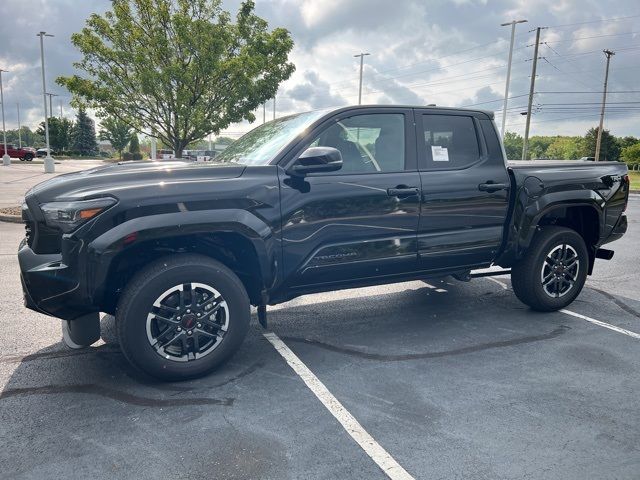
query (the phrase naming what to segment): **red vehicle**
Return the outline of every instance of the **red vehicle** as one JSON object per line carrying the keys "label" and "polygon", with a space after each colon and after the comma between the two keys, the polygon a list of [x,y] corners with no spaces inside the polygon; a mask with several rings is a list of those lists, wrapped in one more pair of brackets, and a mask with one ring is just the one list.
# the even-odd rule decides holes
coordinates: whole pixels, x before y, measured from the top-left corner
{"label": "red vehicle", "polygon": [[[28,147],[18,148],[14,145],[10,144],[7,144],[7,152],[10,157],[14,158],[18,158],[22,161],[31,161],[36,155],[36,149]],[[4,148],[4,144],[0,143],[0,156],[4,156],[5,152]]]}

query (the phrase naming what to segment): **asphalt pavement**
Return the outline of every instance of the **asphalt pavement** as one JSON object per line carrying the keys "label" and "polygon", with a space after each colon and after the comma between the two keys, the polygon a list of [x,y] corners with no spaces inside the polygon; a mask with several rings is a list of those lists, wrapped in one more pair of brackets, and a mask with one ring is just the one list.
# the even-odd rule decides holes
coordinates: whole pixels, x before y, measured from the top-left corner
{"label": "asphalt pavement", "polygon": [[[536,314],[518,301],[510,289],[509,277],[482,278],[469,282],[413,282],[306,296],[269,309],[270,328],[375,442],[412,477],[434,479],[586,479],[638,479],[640,470],[640,421],[637,412],[640,383],[640,339],[628,333],[640,333],[639,243],[640,197],[634,196],[629,203],[629,233],[610,247],[617,251],[612,261],[598,261],[584,291],[567,310],[593,321],[565,313]],[[88,350],[69,351],[60,343],[60,322],[23,308],[15,252],[23,231],[22,225],[0,223],[0,276],[3,280],[0,324],[0,478],[136,478],[295,479],[304,478],[379,479],[389,478],[311,389],[309,378],[301,378],[267,339],[254,319],[247,341],[227,365],[203,379],[179,383],[158,383],[131,370],[114,342],[112,317],[103,318],[103,341]]]}

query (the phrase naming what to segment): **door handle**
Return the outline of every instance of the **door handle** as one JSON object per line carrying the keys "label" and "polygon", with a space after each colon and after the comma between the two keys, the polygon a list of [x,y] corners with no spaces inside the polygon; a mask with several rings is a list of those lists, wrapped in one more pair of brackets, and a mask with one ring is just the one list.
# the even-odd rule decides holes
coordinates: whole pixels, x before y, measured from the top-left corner
{"label": "door handle", "polygon": [[478,186],[478,190],[491,193],[502,190],[507,190],[510,188],[510,184],[496,183],[489,181],[490,182],[479,184]]}
{"label": "door handle", "polygon": [[414,187],[399,186],[395,188],[391,188],[387,189],[388,196],[396,197],[400,198],[404,198],[415,195],[418,195],[420,189]]}

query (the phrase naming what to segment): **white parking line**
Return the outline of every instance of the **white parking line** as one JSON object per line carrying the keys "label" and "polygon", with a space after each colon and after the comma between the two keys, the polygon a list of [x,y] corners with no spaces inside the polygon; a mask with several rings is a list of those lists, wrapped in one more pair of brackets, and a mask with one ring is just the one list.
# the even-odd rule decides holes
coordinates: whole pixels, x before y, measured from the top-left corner
{"label": "white parking line", "polygon": [[[631,337],[633,338],[640,339],[640,334],[625,329],[605,322],[600,321],[584,315],[565,309],[558,310],[565,314],[578,318],[582,319],[594,324]],[[509,289],[508,288],[507,284],[504,283],[491,277],[485,277],[488,279],[501,286],[505,290]]]}
{"label": "white parking line", "polygon": [[307,386],[337,420],[354,440],[383,471],[388,477],[394,480],[413,480],[412,476],[380,445],[376,441],[346,409],[315,375],[275,333],[269,332],[263,334],[294,371],[304,382]]}
{"label": "white parking line", "polygon": [[560,312],[564,313],[571,316],[585,320],[594,324],[629,336],[640,340],[640,334],[603,322],[581,314],[564,309],[561,309]]}

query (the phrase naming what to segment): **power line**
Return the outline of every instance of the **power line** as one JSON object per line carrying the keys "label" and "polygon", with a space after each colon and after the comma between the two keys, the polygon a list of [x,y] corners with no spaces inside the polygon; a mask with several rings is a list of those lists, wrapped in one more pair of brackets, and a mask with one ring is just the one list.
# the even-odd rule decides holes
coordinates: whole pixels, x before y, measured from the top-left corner
{"label": "power line", "polygon": [[591,36],[574,38],[566,40],[554,40],[542,43],[560,43],[573,42],[581,40],[597,38],[612,37],[619,36],[636,34],[640,33],[637,30],[633,32],[628,32],[613,34],[607,34]]}
{"label": "power line", "polygon": [[616,17],[611,18],[589,21],[581,22],[565,24],[549,26],[549,28],[555,29],[556,28],[561,28],[571,26],[590,24],[596,23],[609,22],[625,20],[627,19],[640,17],[640,15],[630,15],[632,16]]}

